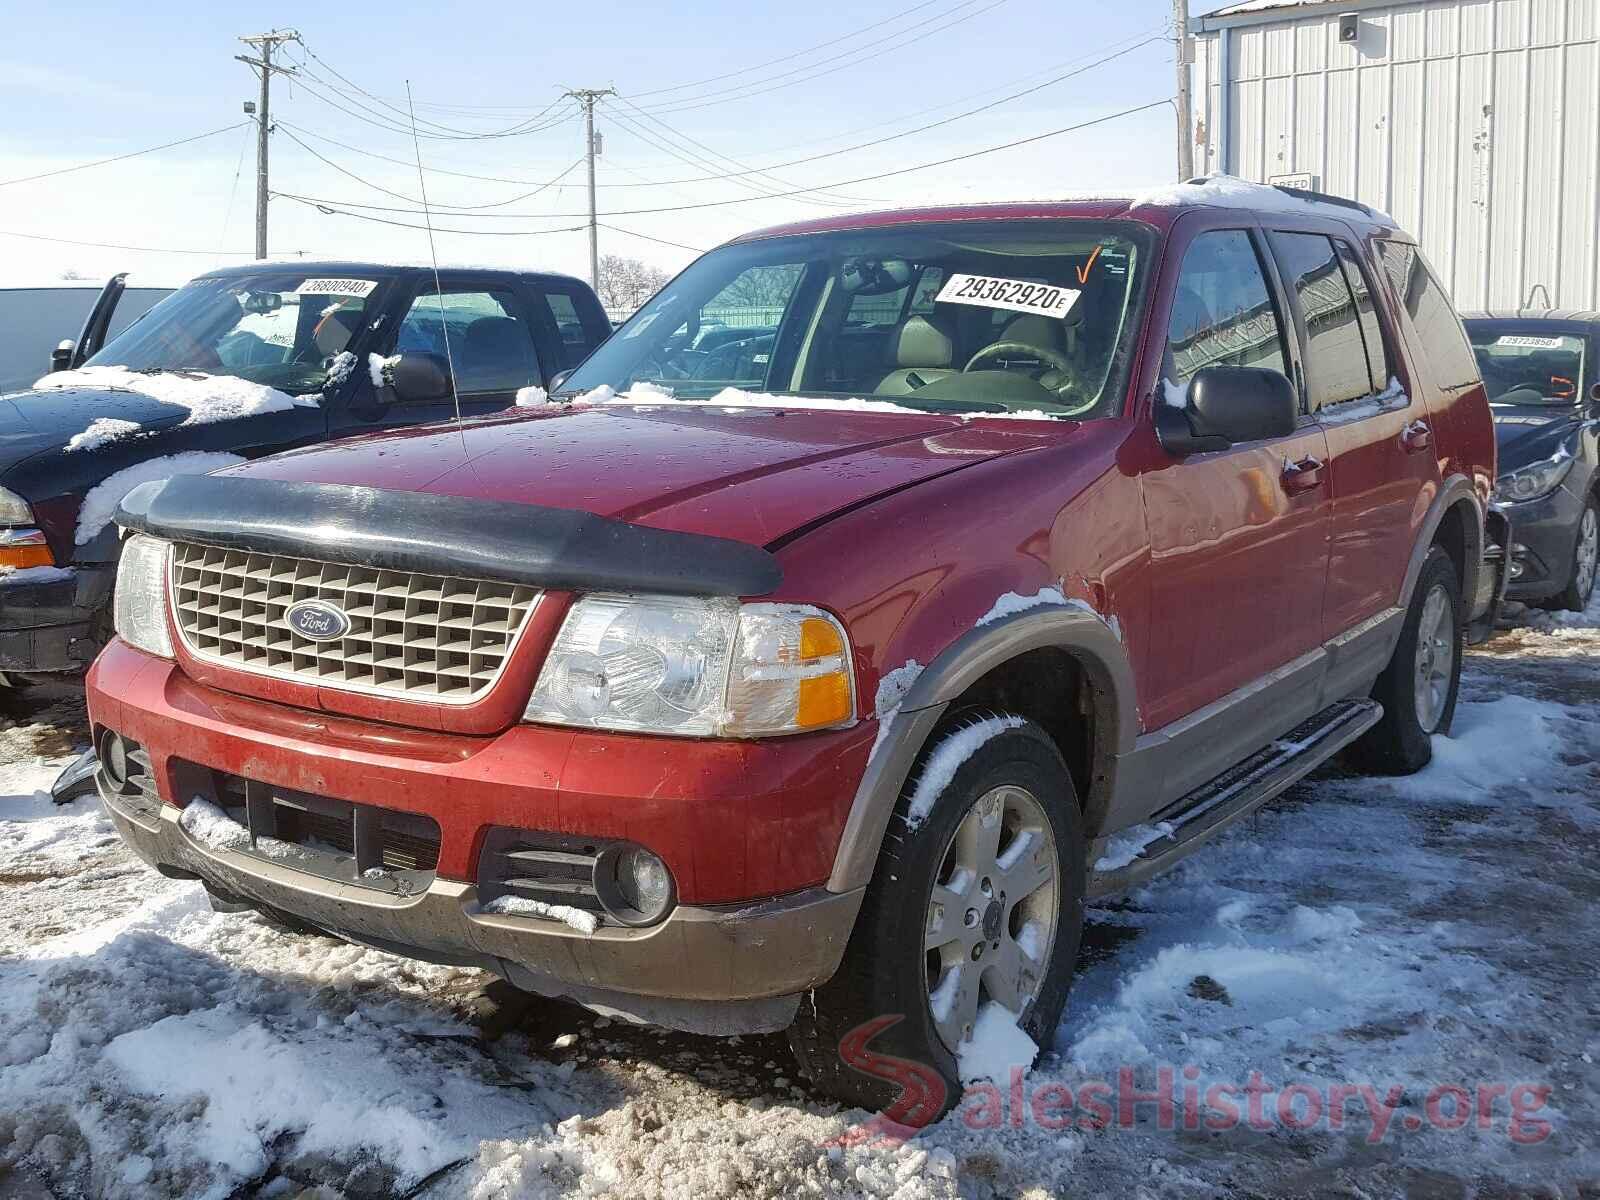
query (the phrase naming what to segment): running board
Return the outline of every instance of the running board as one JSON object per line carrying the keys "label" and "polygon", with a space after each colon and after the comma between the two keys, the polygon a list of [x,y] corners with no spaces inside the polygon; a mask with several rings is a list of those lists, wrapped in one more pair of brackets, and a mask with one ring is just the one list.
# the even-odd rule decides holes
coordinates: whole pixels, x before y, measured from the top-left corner
{"label": "running board", "polygon": [[1142,847],[1136,859],[1116,869],[1089,873],[1085,895],[1092,900],[1129,889],[1168,869],[1222,830],[1262,806],[1342,750],[1382,718],[1382,706],[1374,700],[1345,700],[1326,708],[1242,762],[1150,817],[1149,825],[1169,824],[1171,828]]}

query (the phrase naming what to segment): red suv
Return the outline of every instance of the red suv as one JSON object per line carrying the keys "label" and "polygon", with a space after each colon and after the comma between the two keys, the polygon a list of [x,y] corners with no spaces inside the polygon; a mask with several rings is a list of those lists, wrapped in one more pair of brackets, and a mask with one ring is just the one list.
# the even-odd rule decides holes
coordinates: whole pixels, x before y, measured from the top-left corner
{"label": "red suv", "polygon": [[993,1027],[1047,1040],[1072,977],[1085,902],[1160,871],[1342,749],[1375,771],[1415,771],[1453,717],[1464,632],[1490,621],[1503,580],[1491,415],[1462,326],[1410,239],[1365,207],[1311,195],[1212,182],[1133,201],[953,207],[834,218],[745,236],[698,259],[537,406],[445,427],[389,431],[138,489],[123,503],[117,633],[87,680],[102,794],[123,838],[166,875],[201,879],[217,904],[434,961],[482,966],[525,988],[659,1025],[715,1033],[787,1029],[803,1065],[826,1090],[874,1106],[897,1090],[840,1058],[846,1035],[960,1079],[959,1059]]}

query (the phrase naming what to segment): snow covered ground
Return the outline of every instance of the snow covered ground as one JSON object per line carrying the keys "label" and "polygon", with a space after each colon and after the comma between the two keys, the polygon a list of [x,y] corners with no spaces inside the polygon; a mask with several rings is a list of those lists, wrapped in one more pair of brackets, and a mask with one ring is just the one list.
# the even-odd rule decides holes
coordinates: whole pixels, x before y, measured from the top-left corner
{"label": "snow covered ground", "polygon": [[[10,701],[0,755],[0,1196],[214,1197],[811,1196],[975,1197],[1300,1195],[1365,1197],[1592,1196],[1600,1193],[1600,603],[1581,618],[1535,615],[1469,658],[1455,733],[1423,775],[1398,783],[1323,771],[1162,879],[1092,913],[1078,983],[1055,1041],[1028,1077],[971,1090],[953,1115],[904,1145],[850,1139],[862,1119],[808,1094],[780,1037],[723,1042],[620,1027],[559,1004],[520,997],[476,972],[429,966],[211,911],[197,886],[162,879],[125,853],[94,801],[56,810],[40,793],[82,737],[82,710],[68,694]],[[1170,1079],[1171,1116],[1152,1098]]]}

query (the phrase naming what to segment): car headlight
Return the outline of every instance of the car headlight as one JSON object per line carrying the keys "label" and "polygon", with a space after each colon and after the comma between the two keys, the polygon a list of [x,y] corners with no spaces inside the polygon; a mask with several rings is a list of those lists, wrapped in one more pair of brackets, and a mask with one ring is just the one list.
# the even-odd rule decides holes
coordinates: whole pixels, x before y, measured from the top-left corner
{"label": "car headlight", "polygon": [[844,724],[855,716],[849,647],[843,629],[833,617],[810,606],[662,596],[596,594],[574,603],[543,667],[524,715],[528,721],[613,730],[696,736],[750,737],[801,732]]}
{"label": "car headlight", "polygon": [[131,645],[148,653],[166,658],[174,656],[167,616],[166,574],[170,545],[167,541],[140,534],[128,538],[122,549],[114,593],[114,627],[117,634]]}
{"label": "car headlight", "polygon": [[1494,495],[1498,501],[1516,503],[1538,499],[1548,494],[1561,484],[1573,467],[1575,459],[1571,452],[1564,448],[1551,458],[1510,472],[1498,478]]}
{"label": "car headlight", "polygon": [[30,505],[25,499],[8,489],[0,488],[0,526],[31,526],[35,524],[35,519]]}

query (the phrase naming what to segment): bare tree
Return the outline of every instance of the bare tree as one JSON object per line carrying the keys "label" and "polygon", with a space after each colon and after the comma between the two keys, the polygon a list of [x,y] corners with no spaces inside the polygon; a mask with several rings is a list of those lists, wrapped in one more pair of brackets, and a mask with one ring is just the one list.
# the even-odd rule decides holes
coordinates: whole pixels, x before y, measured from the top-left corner
{"label": "bare tree", "polygon": [[666,271],[638,259],[615,255],[603,255],[599,261],[599,296],[608,312],[624,315],[632,313],[672,278]]}

